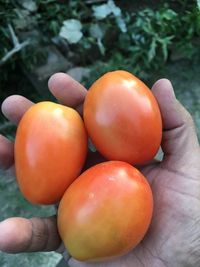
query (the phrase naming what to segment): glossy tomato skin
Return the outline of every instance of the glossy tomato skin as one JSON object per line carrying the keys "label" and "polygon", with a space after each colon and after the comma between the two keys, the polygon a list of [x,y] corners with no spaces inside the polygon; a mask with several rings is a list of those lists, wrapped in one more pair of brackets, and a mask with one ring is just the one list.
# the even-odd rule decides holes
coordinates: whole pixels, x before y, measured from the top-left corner
{"label": "glossy tomato skin", "polygon": [[127,163],[118,161],[110,161],[95,165],[80,175],[66,191],[60,203],[58,211],[58,227],[60,235],[69,253],[76,259],[82,261],[99,261],[122,255],[128,252],[136,246],[143,238],[149,226],[151,220],[153,208],[153,199],[151,190],[149,185],[145,178],[138,170]]}
{"label": "glossy tomato skin", "polygon": [[56,203],[60,200],[66,189],[80,173],[80,172],[85,161],[87,150],[87,136],[82,119],[76,111],[70,108],[51,102],[41,102],[32,106],[25,114],[21,120],[18,127],[16,136],[15,147],[16,177],[21,191],[27,200],[35,204],[51,204]]}
{"label": "glossy tomato skin", "polygon": [[132,164],[143,164],[151,160],[156,154],[160,146],[162,134],[162,123],[161,116],[158,104],[150,89],[140,80],[133,75],[125,71],[113,71],[105,74],[94,83],[89,90],[84,103],[84,120],[86,128],[91,139],[98,151],[105,157],[110,160],[119,160],[131,163]]}

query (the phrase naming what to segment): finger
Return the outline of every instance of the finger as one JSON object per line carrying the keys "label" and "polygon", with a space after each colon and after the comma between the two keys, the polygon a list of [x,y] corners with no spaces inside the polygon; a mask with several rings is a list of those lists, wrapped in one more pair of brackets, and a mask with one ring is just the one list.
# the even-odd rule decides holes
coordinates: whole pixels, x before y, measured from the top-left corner
{"label": "finger", "polygon": [[0,168],[3,169],[7,169],[11,167],[13,165],[14,161],[14,146],[13,142],[12,142],[5,137],[1,135],[0,136]]}
{"label": "finger", "polygon": [[192,118],[188,111],[184,108],[176,98],[174,92],[172,85],[170,81],[166,79],[161,79],[154,84],[152,91],[155,96],[156,97],[160,107],[163,123],[163,131],[162,148],[165,156],[173,157],[174,155],[182,157],[189,152],[196,151],[199,147],[198,141],[194,125]]}
{"label": "finger", "polygon": [[4,252],[11,253],[29,252],[46,251],[50,251],[58,249],[61,242],[57,229],[56,216],[45,218],[33,218],[29,219],[21,218],[15,217],[17,218],[10,218],[5,220],[0,223],[0,250]]}
{"label": "finger", "polygon": [[81,84],[68,75],[64,73],[57,73],[53,75],[52,75],[49,80],[48,85],[51,92],[58,100],[58,101],[64,105],[75,108],[79,105],[79,109],[81,109],[82,104],[86,95],[87,91]]}
{"label": "finger", "polygon": [[2,112],[6,118],[15,124],[18,124],[24,114],[34,103],[22,96],[18,95],[12,95],[5,99],[2,105],[1,110],[2,108]]}
{"label": "finger", "polygon": [[[29,107],[33,105],[33,103],[24,97],[22,96],[16,95],[12,95],[4,100],[1,107],[2,111],[6,118],[7,118],[12,122],[16,124],[18,124],[21,119],[23,115]],[[4,169],[8,169],[9,168],[13,165],[14,161],[14,144],[6,138],[4,136],[0,135],[0,167]]]}

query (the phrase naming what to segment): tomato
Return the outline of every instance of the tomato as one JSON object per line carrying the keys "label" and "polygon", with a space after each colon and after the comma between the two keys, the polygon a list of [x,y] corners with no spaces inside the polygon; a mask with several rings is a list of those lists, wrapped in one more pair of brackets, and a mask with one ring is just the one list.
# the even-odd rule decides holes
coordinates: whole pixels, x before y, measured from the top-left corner
{"label": "tomato", "polygon": [[32,106],[25,114],[21,120],[18,127],[16,136],[15,147],[16,177],[21,191],[27,200],[36,204],[51,204],[56,203],[60,200],[66,189],[80,173],[80,172],[85,161],[87,150],[87,136],[82,119],[76,111],[70,108],[51,102],[41,102]]}
{"label": "tomato", "polygon": [[162,134],[162,125],[161,116],[158,104],[150,89],[141,81],[133,75],[125,71],[118,71],[108,72],[94,83],[89,90],[84,103],[84,122],[89,135],[94,145],[101,154],[108,159],[113,160],[119,160],[134,164],[143,164],[151,160],[156,154],[160,146]]}
{"label": "tomato", "polygon": [[75,259],[83,261],[96,261],[108,259],[115,256],[123,255],[135,247],[143,238],[149,226],[151,220],[153,207],[153,199],[151,190],[149,185],[145,178],[138,170],[127,163],[118,161],[108,161],[94,166],[82,173],[71,185],[66,191],[60,203],[58,211],[58,227],[60,235],[68,251]]}

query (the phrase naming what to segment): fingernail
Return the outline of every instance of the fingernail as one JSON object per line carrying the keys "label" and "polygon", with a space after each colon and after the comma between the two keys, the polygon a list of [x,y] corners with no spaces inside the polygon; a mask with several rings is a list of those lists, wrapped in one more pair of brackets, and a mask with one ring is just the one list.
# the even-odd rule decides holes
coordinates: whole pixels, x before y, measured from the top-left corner
{"label": "fingernail", "polygon": [[167,97],[176,98],[175,94],[171,81],[165,78],[161,78],[163,79],[160,79],[156,82],[155,83],[152,88],[152,91],[156,93],[154,94],[161,94],[166,96],[167,94]]}
{"label": "fingernail", "polygon": [[161,79],[163,82],[164,84],[165,82],[165,90],[166,90],[170,91],[171,95],[176,98],[176,97],[173,86],[170,80],[169,80],[165,78]]}

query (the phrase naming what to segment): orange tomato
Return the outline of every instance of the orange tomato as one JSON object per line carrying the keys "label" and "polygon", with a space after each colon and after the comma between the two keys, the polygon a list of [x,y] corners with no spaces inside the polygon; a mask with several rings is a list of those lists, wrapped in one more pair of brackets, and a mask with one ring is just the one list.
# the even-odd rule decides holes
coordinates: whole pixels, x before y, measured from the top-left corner
{"label": "orange tomato", "polygon": [[84,122],[89,135],[93,143],[99,152],[108,159],[113,160],[119,160],[131,163],[132,164],[143,164],[151,160],[156,154],[160,146],[162,134],[162,124],[160,111],[156,100],[149,88],[140,80],[131,74],[125,71],[114,71],[105,74],[93,84],[89,90],[84,103]]}
{"label": "orange tomato", "polygon": [[80,175],[71,185],[66,191],[60,203],[58,211],[58,227],[60,235],[68,251],[75,259],[83,261],[96,261],[108,259],[115,256],[123,255],[135,247],[143,238],[149,226],[151,220],[153,207],[153,199],[151,190],[149,185],[145,178],[138,170],[127,163],[118,161],[110,161],[95,165]]}
{"label": "orange tomato", "polygon": [[82,119],[76,111],[70,108],[51,102],[41,102],[32,106],[25,114],[21,120],[17,130],[15,145],[15,151],[16,173],[18,183],[21,191],[27,200],[36,204],[51,204],[56,203],[60,200],[66,189],[74,180],[79,175],[85,160],[87,151],[87,137],[84,125]]}

